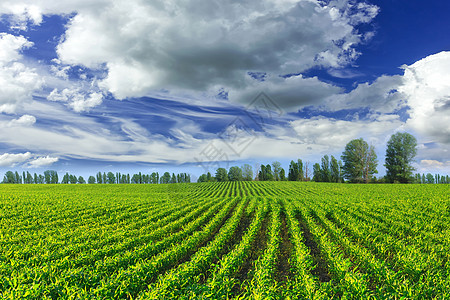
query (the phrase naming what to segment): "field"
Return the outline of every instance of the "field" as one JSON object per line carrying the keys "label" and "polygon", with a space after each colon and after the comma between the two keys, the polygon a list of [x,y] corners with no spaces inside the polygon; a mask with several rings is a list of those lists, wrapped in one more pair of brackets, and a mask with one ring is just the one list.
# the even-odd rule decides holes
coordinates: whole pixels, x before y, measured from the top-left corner
{"label": "field", "polygon": [[249,299],[327,299],[331,298],[354,299],[397,299],[450,298],[450,189],[448,185],[359,185],[288,182],[229,182],[225,183],[151,185],[0,185],[0,299],[217,299],[234,298]]}

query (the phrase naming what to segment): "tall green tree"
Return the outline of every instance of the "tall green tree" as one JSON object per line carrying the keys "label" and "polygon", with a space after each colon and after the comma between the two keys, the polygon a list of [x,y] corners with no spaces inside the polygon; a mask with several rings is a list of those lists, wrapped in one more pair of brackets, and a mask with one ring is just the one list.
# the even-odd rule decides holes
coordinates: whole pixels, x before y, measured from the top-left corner
{"label": "tall green tree", "polygon": [[107,183],[112,184],[114,184],[116,180],[115,176],[113,172],[108,172],[107,175]]}
{"label": "tall green tree", "polygon": [[392,135],[387,144],[385,163],[387,180],[392,183],[394,182],[407,183],[412,182],[413,178],[412,174],[415,169],[412,165],[417,152],[417,141],[415,137],[408,133],[404,132],[404,133],[399,132]]}
{"label": "tall green tree", "polygon": [[340,167],[337,159],[332,155],[331,156],[330,169],[331,181],[337,183],[341,182],[340,173]]}
{"label": "tall green tree", "polygon": [[265,178],[266,181],[273,181],[274,179],[274,177],[272,169],[270,164],[267,164],[265,170],[266,171]]}
{"label": "tall green tree", "polygon": [[319,163],[315,163],[313,166],[313,181],[318,182],[322,181],[321,180],[321,172],[320,165]]}
{"label": "tall green tree", "polygon": [[229,181],[241,181],[243,177],[242,174],[242,170],[240,167],[236,166],[233,166],[229,169],[228,176]]}
{"label": "tall green tree", "polygon": [[16,182],[16,178],[15,174],[11,171],[7,171],[5,174],[3,179],[3,183],[7,183],[14,184],[19,182]]}
{"label": "tall green tree", "polygon": [[[164,184],[170,183],[171,180],[171,176],[169,172],[166,172],[161,176],[160,181],[163,185]],[[138,178],[137,180],[139,180]]]}
{"label": "tall green tree", "polygon": [[273,176],[275,181],[280,181],[280,175],[281,167],[281,163],[277,161],[275,161],[272,163],[273,171]]}
{"label": "tall green tree", "polygon": [[290,163],[288,174],[288,180],[291,181],[297,181],[299,177],[299,171],[298,164],[296,163],[292,160]]}
{"label": "tall green tree", "polygon": [[95,177],[93,176],[89,176],[88,181],[89,184],[95,184]]}
{"label": "tall green tree", "polygon": [[217,168],[215,176],[217,181],[219,182],[223,182],[228,181],[228,176],[227,172],[225,168]]}
{"label": "tall green tree", "polygon": [[347,144],[343,153],[341,157],[344,163],[343,168],[344,177],[352,182],[363,182],[368,183],[373,175],[378,172],[376,168],[378,163],[377,158],[374,147],[369,145],[361,138],[359,139],[355,139],[351,141]]}
{"label": "tall green tree", "polygon": [[433,175],[431,173],[427,173],[426,178],[426,182],[427,184],[431,184],[435,183],[435,179]]}
{"label": "tall green tree", "polygon": [[321,160],[321,181],[324,182],[331,182],[331,178],[330,163],[329,157],[328,155],[324,155],[324,156]]}
{"label": "tall green tree", "polygon": [[281,168],[280,171],[280,176],[279,174],[280,178],[280,181],[286,181],[286,177],[284,168]]}
{"label": "tall green tree", "polygon": [[102,184],[103,183],[102,178],[102,173],[100,172],[98,172],[96,176],[97,180],[98,185],[99,184]]}
{"label": "tall green tree", "polygon": [[304,165],[302,160],[300,159],[299,158],[297,162],[298,174],[298,180],[300,181],[304,181]]}
{"label": "tall green tree", "polygon": [[16,170],[15,175],[15,181],[16,181],[15,183],[21,184],[22,182],[22,178]]}
{"label": "tall green tree", "polygon": [[260,167],[260,172],[259,170],[258,177],[259,181],[265,181],[266,179],[265,174],[266,176],[266,166],[262,164]]}

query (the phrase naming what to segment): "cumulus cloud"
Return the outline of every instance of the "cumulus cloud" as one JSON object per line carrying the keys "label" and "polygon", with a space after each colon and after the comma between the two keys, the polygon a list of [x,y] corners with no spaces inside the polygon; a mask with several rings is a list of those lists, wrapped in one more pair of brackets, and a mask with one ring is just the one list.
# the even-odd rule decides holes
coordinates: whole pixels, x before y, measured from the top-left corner
{"label": "cumulus cloud", "polygon": [[388,136],[398,129],[403,124],[396,115],[374,115],[366,120],[358,120],[348,121],[322,117],[317,117],[309,119],[300,119],[291,122],[291,126],[295,131],[298,137],[299,142],[305,144],[325,146],[328,150],[337,149],[343,149],[348,142],[353,139],[362,137],[367,141],[375,145],[384,144]]}
{"label": "cumulus cloud", "polygon": [[15,2],[8,5],[4,3],[0,8],[10,14],[8,20],[10,24],[10,28],[14,30],[23,30],[23,31],[28,29],[28,23],[31,23],[33,25],[39,25],[42,21],[42,12],[39,6],[31,4],[29,5]]}
{"label": "cumulus cloud", "polygon": [[61,91],[55,88],[48,96],[47,99],[51,101],[66,102],[68,106],[72,108],[74,111],[79,112],[88,111],[92,108],[97,106],[101,104],[103,100],[103,96],[102,93],[94,92],[89,93],[81,90],[77,88],[66,88]]}
{"label": "cumulus cloud", "polygon": [[399,75],[391,76],[384,75],[379,77],[371,84],[365,83],[360,84],[350,92],[333,95],[327,99],[324,104],[327,110],[336,111],[334,110],[349,109],[355,109],[367,107],[374,111],[384,113],[391,113],[405,106],[406,104],[403,95],[397,90],[403,82],[403,77]]}
{"label": "cumulus cloud", "polygon": [[44,157],[39,157],[35,159],[31,160],[27,163],[27,167],[32,168],[38,168],[51,165],[59,160],[59,158],[55,157],[46,156]]}
{"label": "cumulus cloud", "polygon": [[[377,6],[346,0],[329,1],[326,5],[317,0],[303,1],[298,0],[280,1],[271,0],[238,2],[233,1],[207,2],[198,0],[186,1],[148,1],[132,0],[125,2],[117,0],[74,1],[24,0],[17,9],[13,9],[15,2],[6,0],[0,7],[0,12],[13,14],[34,24],[41,23],[40,14],[59,14],[76,13],[69,23],[64,38],[57,49],[59,57],[63,63],[78,64],[93,68],[105,65],[107,69],[107,76],[101,83],[102,87],[112,93],[118,98],[145,96],[152,90],[169,89],[181,89],[201,91],[224,88],[241,89],[248,71],[264,71],[275,75],[299,73],[316,66],[339,68],[352,62],[360,55],[354,48],[365,40],[356,28],[358,24],[370,22],[378,12]],[[64,70],[55,70],[59,75],[64,76]]]}
{"label": "cumulus cloud", "polygon": [[23,153],[15,154],[5,153],[0,155],[0,166],[4,166],[13,167],[18,164],[22,163],[28,160],[33,156],[30,152],[25,152],[27,153]]}
{"label": "cumulus cloud", "polygon": [[255,80],[248,77],[246,87],[242,89],[232,90],[229,93],[229,99],[234,102],[248,104],[255,99],[255,98],[262,90],[271,98],[273,102],[283,109],[289,111],[295,111],[305,106],[321,104],[326,98],[341,92],[340,88],[333,85],[322,82],[317,77],[309,78],[305,78],[301,75],[287,78],[275,77],[271,77],[266,80],[262,81]]}
{"label": "cumulus cloud", "polygon": [[34,69],[27,67],[22,63],[20,62],[21,56],[20,52],[24,49],[31,47],[33,44],[21,36],[16,36],[4,33],[0,33],[0,112],[6,112],[11,113],[15,111],[17,105],[30,98],[33,91],[41,87],[43,82]]}
{"label": "cumulus cloud", "polygon": [[36,156],[29,152],[21,153],[16,154],[6,153],[0,155],[0,166],[5,167],[14,167],[21,164],[25,167],[32,168],[39,168],[44,166],[48,166],[60,160],[56,157],[46,156]]}
{"label": "cumulus cloud", "polygon": [[424,159],[419,161],[415,166],[418,173],[424,174],[428,173],[446,175],[450,175],[450,162],[449,160],[445,160],[441,161],[432,159]]}
{"label": "cumulus cloud", "polygon": [[28,115],[24,115],[20,117],[20,118],[12,120],[7,123],[7,127],[25,126],[25,127],[34,125],[36,123],[36,119],[34,116]]}
{"label": "cumulus cloud", "polygon": [[410,118],[407,122],[408,126],[415,131],[425,137],[432,138],[434,142],[439,142],[450,146],[450,106],[450,52],[443,52],[429,56],[409,66],[404,66],[405,71],[402,84],[398,90],[403,93],[407,99],[408,111]]}

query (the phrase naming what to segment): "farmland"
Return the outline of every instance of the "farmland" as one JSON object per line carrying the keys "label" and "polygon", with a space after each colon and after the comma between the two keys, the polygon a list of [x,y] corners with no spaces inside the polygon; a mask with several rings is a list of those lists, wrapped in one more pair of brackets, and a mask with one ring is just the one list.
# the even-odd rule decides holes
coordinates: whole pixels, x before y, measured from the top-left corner
{"label": "farmland", "polygon": [[287,182],[226,182],[222,183],[133,185],[0,185],[0,299],[211,299],[236,298],[248,299],[299,299],[360,298],[386,299],[449,298],[450,294],[450,190],[448,185],[363,185]]}

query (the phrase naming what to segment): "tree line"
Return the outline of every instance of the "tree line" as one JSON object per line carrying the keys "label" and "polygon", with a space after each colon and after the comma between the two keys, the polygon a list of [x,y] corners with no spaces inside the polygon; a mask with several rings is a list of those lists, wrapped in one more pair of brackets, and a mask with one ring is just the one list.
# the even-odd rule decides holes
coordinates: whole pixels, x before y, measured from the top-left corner
{"label": "tree line", "polygon": [[378,161],[374,146],[369,144],[361,138],[352,140],[348,142],[339,160],[333,156],[324,155],[319,163],[315,163],[310,170],[310,162],[304,162],[300,159],[290,162],[287,177],[285,171],[281,166],[280,162],[276,161],[271,164],[261,165],[257,168],[257,173],[254,178],[251,165],[246,164],[241,167],[233,166],[228,171],[224,168],[218,168],[214,176],[209,172],[200,176],[198,182],[246,181],[250,180],[261,181],[302,181],[329,182],[339,183],[343,182],[360,183],[450,183],[448,175],[417,174],[413,175],[414,168],[412,164],[417,152],[417,141],[411,134],[398,132],[392,135],[387,144],[385,161],[386,175],[381,178],[376,178]]}
{"label": "tree line", "polygon": [[[233,166],[228,169],[218,168],[214,175],[209,172],[200,176],[196,182],[253,181],[307,181],[340,183],[344,182],[359,183],[421,183],[425,184],[440,183],[450,184],[449,175],[431,174],[413,174],[414,168],[412,164],[417,152],[417,141],[410,133],[399,133],[392,135],[387,144],[385,160],[386,174],[383,178],[376,178],[378,162],[374,146],[369,144],[361,138],[352,140],[348,142],[339,160],[333,156],[324,155],[319,163],[314,163],[311,168],[310,162],[299,159],[291,161],[286,173],[280,162],[276,161],[271,164],[258,166],[255,175],[251,165],[245,164],[241,167]],[[88,176],[87,183],[82,176],[77,176],[67,173],[61,179],[61,184],[157,184],[180,183],[191,183],[191,177],[188,173],[171,174],[167,171],[161,176],[157,171],[150,174],[137,173],[132,175],[118,172],[99,172],[94,176]],[[52,170],[48,170],[41,174],[23,172],[21,176],[18,172],[9,171],[4,175],[3,183],[28,184],[54,184],[59,183],[58,173]]]}
{"label": "tree line", "polygon": [[180,173],[178,174],[165,172],[161,177],[158,172],[154,172],[151,174],[143,174],[140,172],[132,175],[119,173],[107,172],[99,172],[94,176],[89,176],[87,182],[83,177],[67,173],[62,178],[60,183],[59,180],[58,173],[53,170],[48,170],[41,174],[34,173],[34,175],[27,171],[20,174],[16,171],[7,171],[4,176],[2,183],[19,184],[55,184],[59,183],[64,184],[133,184],[157,184],[180,183],[190,183],[191,179],[190,174],[184,173]]}

